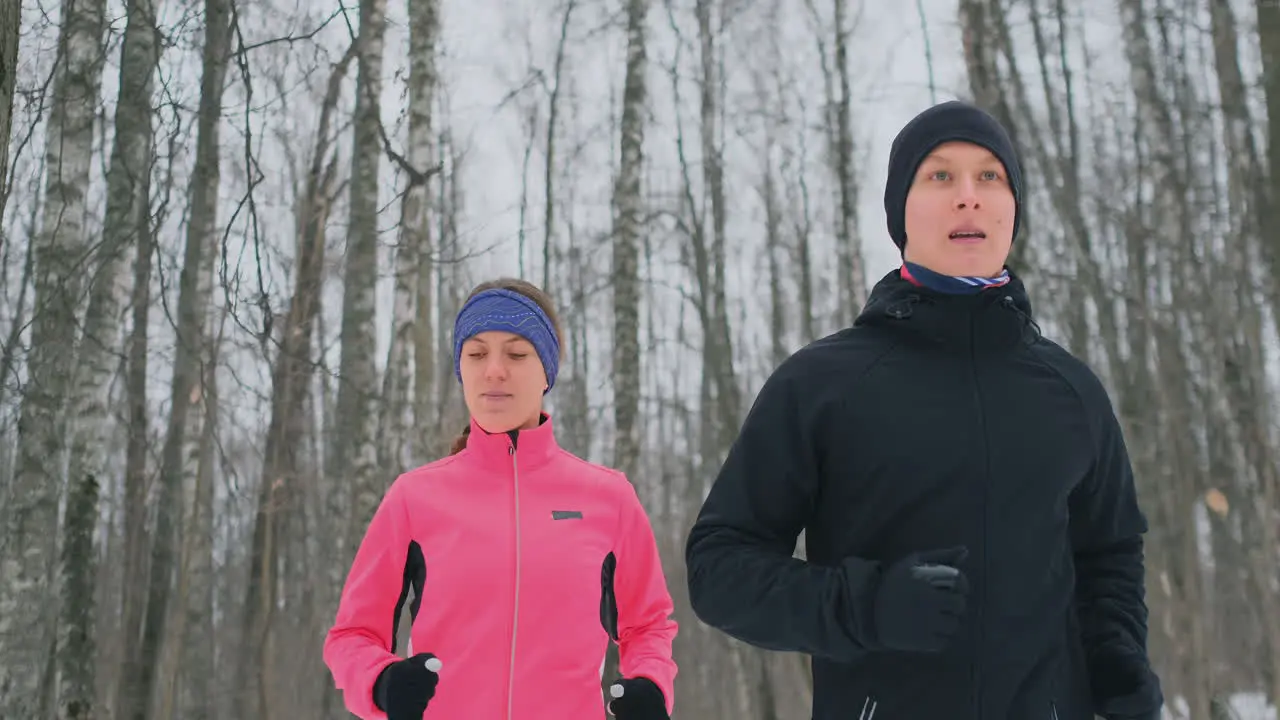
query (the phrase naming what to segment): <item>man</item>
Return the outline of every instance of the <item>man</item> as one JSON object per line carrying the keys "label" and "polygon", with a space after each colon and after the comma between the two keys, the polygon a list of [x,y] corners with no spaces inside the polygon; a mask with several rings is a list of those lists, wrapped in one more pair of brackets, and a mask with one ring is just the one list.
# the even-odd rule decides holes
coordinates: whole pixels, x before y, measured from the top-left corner
{"label": "man", "polygon": [[[759,393],[687,540],[686,558],[692,607],[704,622],[759,648],[808,653],[813,657],[813,720],[1093,720],[1155,720],[1163,695],[1147,656],[1142,537],[1146,529],[1121,431],[1104,386],[1086,366],[1038,332],[1023,284],[1004,266],[1020,220],[1021,173],[1009,136],[994,118],[967,103],[949,102],[925,110],[903,129],[893,144],[884,201],[890,234],[903,253],[904,265],[880,279],[853,327],[812,343],[781,363]],[[799,531],[806,530],[807,562],[792,557]]]}

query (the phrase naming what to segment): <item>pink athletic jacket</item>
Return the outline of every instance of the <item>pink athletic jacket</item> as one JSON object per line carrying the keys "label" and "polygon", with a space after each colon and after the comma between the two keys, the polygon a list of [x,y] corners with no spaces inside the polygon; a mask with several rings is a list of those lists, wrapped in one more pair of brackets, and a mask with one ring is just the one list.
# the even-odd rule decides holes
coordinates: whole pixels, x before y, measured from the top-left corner
{"label": "pink athletic jacket", "polygon": [[670,713],[676,669],[671,650],[677,626],[652,530],[634,489],[622,473],[586,462],[558,447],[549,416],[539,427],[510,434],[488,434],[473,422],[466,450],[399,476],[387,491],[356,554],[323,656],[350,711],[364,720],[385,720],[373,701],[373,685],[382,669],[398,659],[395,623],[412,588],[410,649],[402,655],[430,651],[442,660],[439,685],[423,720],[598,720],[606,716],[601,680],[607,645],[611,639],[619,643],[620,671],[624,677],[648,677],[662,690]]}

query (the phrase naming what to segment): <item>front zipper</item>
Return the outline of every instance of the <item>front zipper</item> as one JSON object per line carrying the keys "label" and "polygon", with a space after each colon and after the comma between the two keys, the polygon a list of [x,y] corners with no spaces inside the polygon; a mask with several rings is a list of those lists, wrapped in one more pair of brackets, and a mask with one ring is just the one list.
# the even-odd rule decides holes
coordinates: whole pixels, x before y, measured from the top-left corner
{"label": "front zipper", "polygon": [[872,720],[877,707],[877,703],[873,696],[868,695],[865,699],[858,720]]}
{"label": "front zipper", "polygon": [[1058,713],[1056,707],[1056,702],[1050,702],[1050,708],[1051,712],[1050,715],[1050,720],[1059,720]]}
{"label": "front zipper", "polygon": [[513,698],[516,661],[516,643],[518,624],[521,568],[521,556],[519,482],[518,465],[514,443],[509,449],[509,454],[512,458],[514,510],[515,517],[514,530],[515,584],[513,606],[513,614],[508,689],[507,720],[513,720]]}
{"label": "front zipper", "polygon": [[[986,550],[988,542],[988,525],[987,512],[988,508],[987,487],[990,475],[990,442],[980,386],[976,343],[977,337],[976,327],[978,310],[971,310],[969,317],[969,346],[973,384],[973,394],[980,428],[982,433],[984,466],[982,475],[981,510],[981,554],[978,560],[982,570],[982,584],[986,582],[986,567],[987,563]],[[981,718],[983,714],[983,681],[981,667],[983,653],[984,623],[985,587],[980,585],[975,588],[978,597],[975,605],[977,611],[974,654],[972,670],[974,695],[973,700],[976,707],[975,715]]]}

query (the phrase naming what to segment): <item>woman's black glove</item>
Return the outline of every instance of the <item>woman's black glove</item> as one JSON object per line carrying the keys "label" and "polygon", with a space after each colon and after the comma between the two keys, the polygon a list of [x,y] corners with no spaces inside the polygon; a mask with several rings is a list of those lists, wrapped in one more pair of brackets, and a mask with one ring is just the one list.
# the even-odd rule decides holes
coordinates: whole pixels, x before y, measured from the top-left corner
{"label": "woman's black glove", "polygon": [[[439,679],[438,673],[428,668],[428,661],[435,659],[432,653],[420,653],[407,659],[398,661],[384,668],[375,682],[373,694],[375,705],[386,713],[388,720],[420,720],[435,692]],[[431,664],[438,669],[438,660]]]}
{"label": "woman's black glove", "polygon": [[658,686],[648,678],[638,677],[619,680],[614,687],[622,687],[622,696],[613,698],[608,707],[609,712],[620,720],[669,720],[664,695]]}

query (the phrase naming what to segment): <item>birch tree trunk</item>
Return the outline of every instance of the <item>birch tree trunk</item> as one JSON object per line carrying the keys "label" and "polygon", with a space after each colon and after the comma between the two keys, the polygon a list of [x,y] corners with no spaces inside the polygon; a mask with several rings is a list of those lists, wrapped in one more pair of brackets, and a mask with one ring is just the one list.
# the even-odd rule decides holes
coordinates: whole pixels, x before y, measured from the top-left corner
{"label": "birch tree trunk", "polygon": [[[21,0],[0,0],[0,218],[3,217],[9,190],[7,185],[9,173],[9,145],[12,132],[12,115],[14,94],[16,89],[18,52],[20,41]],[[0,249],[6,245],[3,236],[3,230],[0,230]]]}
{"label": "birch tree trunk", "polygon": [[[128,253],[148,252],[150,229],[150,177],[154,153],[150,111],[153,80],[159,58],[154,3],[150,0],[130,0],[122,49],[113,147],[106,179],[107,193],[103,240],[99,246],[77,360],[77,384],[72,402],[73,431],[68,470],[73,485],[90,476],[101,482],[108,466],[112,422],[109,393],[121,346],[121,306],[132,280],[122,267]],[[141,474],[126,477],[124,516],[126,530],[124,615],[127,623],[121,636],[126,646],[125,689],[119,693],[121,718],[141,717],[148,699],[147,666],[142,663],[136,640],[140,632],[146,574],[140,561],[144,557],[147,502]]]}
{"label": "birch tree trunk", "polygon": [[[1239,321],[1222,327],[1233,334],[1235,378],[1235,403],[1247,464],[1252,466],[1252,484],[1239,490],[1258,511],[1257,532],[1245,540],[1254,549],[1242,570],[1249,575],[1252,601],[1262,608],[1273,602],[1278,551],[1275,524],[1268,516],[1276,510],[1273,488],[1277,474],[1276,458],[1269,439],[1272,392],[1267,380],[1262,301],[1249,281],[1237,282],[1228,314]],[[1228,160],[1228,201],[1231,235],[1237,241],[1228,243],[1229,274],[1239,278],[1253,278],[1253,248],[1257,247],[1259,257],[1266,258],[1267,195],[1259,150],[1255,143],[1245,81],[1240,67],[1238,23],[1228,2],[1215,0],[1209,6],[1219,93],[1223,116],[1223,138]],[[1264,611],[1260,630],[1266,654],[1271,660],[1269,689],[1271,703],[1280,705],[1280,614]]]}
{"label": "birch tree trunk", "polygon": [[[271,409],[251,543],[237,671],[237,717],[266,719],[270,710],[267,696],[271,688],[266,663],[271,660],[270,633],[277,588],[276,535],[285,522],[280,516],[287,501],[296,506],[305,491],[326,498],[317,487],[296,487],[301,481],[294,474],[297,460],[294,450],[302,444],[301,430],[305,425],[305,396],[311,377],[312,337],[320,309],[321,274],[325,255],[325,225],[328,220],[337,162],[331,155],[330,128],[346,70],[357,53],[358,43],[353,43],[329,75],[300,209],[298,213],[297,273],[272,377]],[[317,606],[311,610],[316,629],[332,619],[334,590],[328,589],[312,594]],[[332,686],[327,683],[321,709],[327,716],[332,698]],[[334,525],[346,518],[336,515],[325,518]],[[341,568],[342,563],[330,558],[329,568]],[[330,542],[323,554],[327,555],[334,549]]]}
{"label": "birch tree trunk", "polygon": [[859,181],[853,163],[854,140],[851,116],[852,104],[848,53],[847,0],[833,0],[835,28],[835,61],[840,95],[831,99],[836,102],[835,125],[830,130],[834,152],[833,162],[838,188],[839,207],[837,238],[839,308],[837,316],[839,325],[851,325],[868,296],[868,290],[858,225]]}
{"label": "birch tree trunk", "polygon": [[385,0],[361,0],[357,61],[358,70],[354,119],[350,195],[350,222],[347,247],[340,335],[341,352],[337,406],[339,457],[334,466],[336,482],[349,486],[352,499],[344,527],[335,528],[335,537],[342,538],[341,551],[335,559],[344,564],[351,559],[389,479],[379,478],[374,435],[376,428],[379,385],[375,360],[375,288],[377,280],[379,169],[382,153],[380,107],[385,27]]}
{"label": "birch tree trunk", "polygon": [[[179,661],[173,669],[181,717],[191,720],[206,720],[215,716],[215,644],[208,641],[214,632],[214,570],[213,566],[214,496],[212,469],[218,400],[216,391],[217,347],[209,347],[203,360],[207,365],[197,379],[198,401],[189,416],[196,444],[190,443],[186,455],[196,454],[192,495],[189,499],[183,537],[184,567],[180,577],[185,584],[184,603],[185,622],[179,623],[171,639],[180,645]],[[220,160],[222,105],[231,39],[232,0],[204,0],[205,25],[190,212],[185,263],[197,263],[196,304],[207,311],[211,306],[218,235],[218,203],[222,169]],[[186,472],[190,472],[193,464],[188,460]],[[208,336],[202,327],[200,338]]]}
{"label": "birch tree trunk", "polygon": [[99,484],[97,475],[83,475],[74,480],[70,486],[62,552],[63,594],[59,650],[59,720],[92,720],[106,714],[95,712],[95,643],[94,620],[95,609],[93,588],[97,563],[93,541],[96,524]]}
{"label": "birch tree trunk", "polygon": [[[1266,112],[1265,135],[1267,139],[1266,156],[1267,177],[1266,182],[1267,194],[1266,217],[1261,227],[1272,228],[1280,227],[1280,3],[1275,0],[1256,0],[1255,4],[1258,40],[1261,53],[1261,78],[1265,96]],[[1269,232],[1262,248],[1273,288],[1273,297],[1280,297],[1280,238]],[[1274,314],[1276,325],[1280,329],[1280,314]]]}
{"label": "birch tree trunk", "polygon": [[[395,286],[392,313],[392,331],[382,392],[380,470],[389,476],[426,462],[427,455],[409,452],[419,444],[406,436],[410,411],[419,406],[413,384],[417,379],[427,384],[423,391],[427,398],[431,395],[429,367],[435,358],[426,358],[428,373],[420,375],[409,362],[421,334],[416,325],[425,324],[428,338],[433,325],[430,280],[432,257],[431,219],[427,209],[431,180],[438,170],[432,166],[432,107],[436,84],[435,53],[439,22],[437,0],[413,0],[410,4],[410,56],[407,166],[408,182],[401,204],[400,240],[395,255]],[[428,344],[421,352],[434,352]]]}
{"label": "birch tree trunk", "polygon": [[649,0],[627,0],[627,54],[620,126],[620,167],[614,190],[614,211],[612,277],[614,322],[613,327],[613,353],[615,448],[613,464],[635,482],[639,470],[640,444],[639,430],[641,369],[639,344],[640,300],[639,256],[644,224],[641,183],[644,160],[647,91],[645,78],[647,70],[646,40]]}
{"label": "birch tree trunk", "polygon": [[196,187],[192,202],[192,221],[188,224],[176,311],[177,321],[169,409],[155,498],[156,508],[155,535],[151,545],[148,589],[140,661],[146,670],[146,693],[140,701],[150,706],[156,689],[170,684],[170,674],[177,670],[163,662],[163,646],[171,612],[171,601],[180,540],[178,530],[186,504],[186,478],[188,471],[189,436],[194,422],[198,429],[202,375],[201,364],[207,359],[205,337],[212,282],[209,275],[218,237],[213,230],[216,220],[216,204],[218,179],[216,164],[217,136],[203,122],[220,122],[220,104],[208,105],[209,100],[220,101],[220,88],[207,99],[202,96],[211,81],[221,81],[225,60],[211,66],[207,59],[208,54],[227,48],[217,33],[229,32],[235,10],[229,6],[218,6],[205,19],[210,26],[206,40],[206,59],[203,69],[201,109],[208,111],[208,120],[202,119],[203,137],[198,137],[196,177],[208,184]]}
{"label": "birch tree trunk", "polygon": [[[612,262],[613,314],[612,360],[615,438],[613,466],[623,472],[633,484],[639,483],[640,435],[639,425],[641,370],[639,343],[640,303],[639,257],[644,223],[641,182],[644,160],[647,55],[646,44],[649,0],[627,0],[627,49],[619,135],[620,164],[613,194]],[[616,648],[610,643],[603,680],[607,686],[617,677]]]}
{"label": "birch tree trunk", "polygon": [[217,387],[219,343],[211,343],[199,389],[199,399],[195,407],[202,413],[198,423],[199,429],[194,449],[194,476],[183,522],[182,560],[179,575],[179,595],[184,601],[183,606],[175,609],[176,621],[169,637],[176,646],[171,676],[166,686],[158,718],[178,716],[188,720],[209,720],[217,715],[212,704],[215,697],[215,650],[218,644],[209,640],[218,637],[214,601],[214,539],[215,474],[219,409]]}
{"label": "birch tree trunk", "polygon": [[577,6],[577,0],[567,0],[562,15],[554,62],[552,85],[548,100],[548,119],[546,131],[546,158],[544,166],[544,232],[542,288],[551,288],[556,244],[555,224],[556,216],[557,142],[561,111],[560,104],[565,76],[565,61],[573,14]]}
{"label": "birch tree trunk", "polygon": [[16,467],[9,494],[0,545],[0,657],[0,717],[24,718],[49,717],[53,678],[49,677],[56,641],[54,633],[57,611],[54,570],[57,566],[58,507],[65,447],[65,402],[71,387],[72,353],[67,350],[67,337],[75,338],[83,259],[90,244],[83,225],[89,188],[97,102],[101,82],[104,0],[65,0],[46,144],[45,213],[35,244],[35,297],[28,362],[29,376],[20,411]]}
{"label": "birch tree trunk", "polygon": [[[411,464],[422,464],[432,459],[428,440],[432,436],[427,430],[435,420],[432,404],[435,393],[436,348],[433,342],[437,309],[433,290],[434,268],[438,245],[433,241],[430,209],[433,196],[431,181],[427,178],[406,195],[404,217],[407,244],[416,249],[416,264],[413,289],[415,314],[406,342],[413,343],[413,406],[414,431],[409,441]],[[408,0],[410,85],[408,145],[407,154],[411,165],[438,179],[439,164],[434,162],[433,145],[435,130],[433,111],[439,81],[436,57],[440,25],[439,0]]]}

